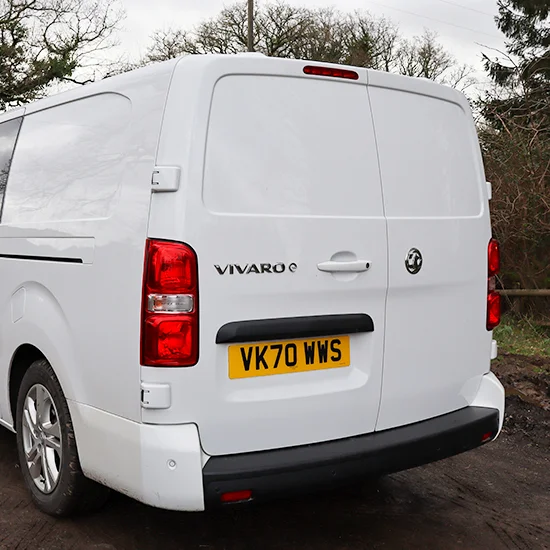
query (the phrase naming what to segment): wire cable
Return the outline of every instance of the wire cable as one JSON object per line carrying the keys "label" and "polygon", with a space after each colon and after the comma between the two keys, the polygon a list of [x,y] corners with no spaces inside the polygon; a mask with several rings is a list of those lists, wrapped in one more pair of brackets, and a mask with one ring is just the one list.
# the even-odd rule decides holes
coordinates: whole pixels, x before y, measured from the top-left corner
{"label": "wire cable", "polygon": [[498,35],[484,32],[460,25],[459,25],[435,18],[429,16],[423,15],[399,8],[392,6],[373,0],[368,0],[371,4],[375,4],[382,7],[398,11],[406,14],[436,22],[464,30],[474,33],[490,37],[496,39],[502,40],[503,37]]}
{"label": "wire cable", "polygon": [[451,0],[436,0],[438,1],[446,4],[451,5],[470,11],[480,14],[486,15],[494,18],[496,14],[494,14],[466,6],[463,5],[458,3]]}

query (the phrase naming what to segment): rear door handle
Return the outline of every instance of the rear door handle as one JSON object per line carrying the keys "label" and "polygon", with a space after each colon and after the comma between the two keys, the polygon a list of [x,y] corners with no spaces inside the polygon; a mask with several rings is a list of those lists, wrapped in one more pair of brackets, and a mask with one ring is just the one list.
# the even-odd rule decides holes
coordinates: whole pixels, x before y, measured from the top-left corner
{"label": "rear door handle", "polygon": [[318,269],[323,272],[328,272],[332,273],[339,272],[353,272],[358,273],[367,271],[370,267],[370,262],[363,260],[358,260],[354,261],[329,261],[317,264]]}

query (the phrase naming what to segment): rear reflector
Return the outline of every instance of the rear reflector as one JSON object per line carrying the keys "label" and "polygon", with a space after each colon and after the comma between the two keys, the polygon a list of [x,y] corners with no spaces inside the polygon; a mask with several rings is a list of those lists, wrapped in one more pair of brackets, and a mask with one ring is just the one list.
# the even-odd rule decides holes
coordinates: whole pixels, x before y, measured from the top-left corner
{"label": "rear reflector", "polygon": [[244,490],[242,491],[237,491],[233,492],[223,493],[220,498],[222,503],[232,503],[248,501],[252,498],[252,490]]}
{"label": "rear reflector", "polygon": [[359,80],[359,74],[354,71],[343,69],[329,67],[315,66],[305,66],[303,72],[308,75],[321,76],[339,78],[353,80]]}
{"label": "rear reflector", "polygon": [[482,437],[481,442],[484,443],[490,440],[493,436],[492,432],[486,432]]}

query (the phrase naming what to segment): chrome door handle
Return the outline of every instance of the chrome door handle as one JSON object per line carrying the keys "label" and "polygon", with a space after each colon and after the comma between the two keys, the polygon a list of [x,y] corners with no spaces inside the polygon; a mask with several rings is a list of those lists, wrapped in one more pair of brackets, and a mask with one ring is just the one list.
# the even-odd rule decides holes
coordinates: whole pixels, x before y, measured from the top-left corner
{"label": "chrome door handle", "polygon": [[358,273],[367,271],[371,265],[369,261],[361,260],[354,261],[329,261],[317,264],[318,269],[323,272],[328,272],[332,273],[339,272],[351,272]]}

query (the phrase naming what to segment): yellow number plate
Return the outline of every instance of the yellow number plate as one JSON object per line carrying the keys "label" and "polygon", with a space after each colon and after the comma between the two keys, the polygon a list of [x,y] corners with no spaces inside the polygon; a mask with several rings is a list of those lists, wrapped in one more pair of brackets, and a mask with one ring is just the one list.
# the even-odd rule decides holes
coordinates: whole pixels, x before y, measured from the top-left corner
{"label": "yellow number plate", "polygon": [[349,336],[334,337],[267,343],[263,342],[254,344],[234,345],[229,347],[229,379],[235,379],[312,371],[326,369],[346,367],[350,365],[350,351]]}

